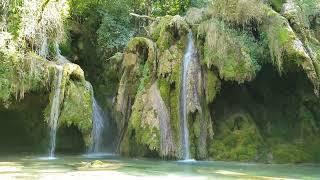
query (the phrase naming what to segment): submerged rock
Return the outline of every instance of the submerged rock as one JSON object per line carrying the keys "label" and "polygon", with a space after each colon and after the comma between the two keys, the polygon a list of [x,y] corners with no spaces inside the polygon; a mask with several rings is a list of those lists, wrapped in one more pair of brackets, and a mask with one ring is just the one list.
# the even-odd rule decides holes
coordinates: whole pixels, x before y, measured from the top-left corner
{"label": "submerged rock", "polygon": [[113,170],[118,169],[123,165],[119,164],[117,164],[106,162],[104,162],[97,160],[90,162],[82,162],[81,164],[77,165],[75,165],[77,170],[88,170],[86,171],[91,170]]}

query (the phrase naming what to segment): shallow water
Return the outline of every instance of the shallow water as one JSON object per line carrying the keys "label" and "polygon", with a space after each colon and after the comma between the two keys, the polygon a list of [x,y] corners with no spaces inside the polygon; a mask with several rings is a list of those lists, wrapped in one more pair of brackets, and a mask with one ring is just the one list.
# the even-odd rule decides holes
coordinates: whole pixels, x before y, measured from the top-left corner
{"label": "shallow water", "polygon": [[[110,154],[94,154],[92,155],[84,155],[62,156],[57,155],[55,159],[50,160],[39,156],[0,156],[0,179],[49,179],[66,179],[70,180],[93,179],[151,179],[182,179],[186,180],[193,179],[282,179],[320,179],[320,165],[307,164],[305,165],[275,165],[223,162],[193,161],[189,162],[169,161],[162,161],[143,159],[126,159]],[[106,164],[103,168],[90,168],[84,166],[85,162],[90,162],[96,160],[97,158]]]}

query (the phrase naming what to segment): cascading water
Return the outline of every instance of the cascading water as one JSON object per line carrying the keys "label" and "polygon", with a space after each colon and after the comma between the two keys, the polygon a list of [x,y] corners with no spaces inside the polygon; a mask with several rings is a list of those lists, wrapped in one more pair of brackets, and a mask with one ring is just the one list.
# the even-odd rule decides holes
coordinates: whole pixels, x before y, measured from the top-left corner
{"label": "cascading water", "polygon": [[56,138],[57,128],[60,110],[60,102],[61,86],[63,74],[63,66],[56,65],[56,69],[54,83],[54,93],[52,99],[51,109],[49,122],[50,130],[50,141],[49,158],[54,158],[56,142]]}
{"label": "cascading water", "polygon": [[70,61],[65,58],[65,57],[61,55],[61,51],[59,47],[59,45],[57,42],[55,45],[56,55],[57,63],[61,64],[70,63]]}
{"label": "cascading water", "polygon": [[104,114],[101,108],[97,102],[95,98],[93,98],[93,127],[91,135],[93,141],[90,148],[90,153],[101,153],[102,149],[102,138],[104,127]]}
{"label": "cascading water", "polygon": [[184,160],[187,160],[191,158],[190,156],[189,147],[189,132],[188,128],[187,109],[187,105],[188,85],[187,87],[188,79],[188,72],[190,64],[192,61],[196,56],[196,52],[195,45],[194,45],[192,32],[190,31],[188,35],[188,43],[184,57],[183,61],[182,74],[181,89],[180,106],[181,120],[182,136],[183,156]]}

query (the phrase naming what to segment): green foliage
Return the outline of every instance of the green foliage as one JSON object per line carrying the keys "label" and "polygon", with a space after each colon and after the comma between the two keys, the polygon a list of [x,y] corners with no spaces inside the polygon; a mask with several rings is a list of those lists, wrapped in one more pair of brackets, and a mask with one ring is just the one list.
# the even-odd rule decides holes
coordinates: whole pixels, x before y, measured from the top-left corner
{"label": "green foliage", "polygon": [[184,12],[186,12],[187,8],[190,6],[191,2],[190,0],[183,1],[177,0],[169,0],[165,1],[155,1],[154,4],[154,9],[153,14],[158,15],[173,15],[180,14]]}
{"label": "green foliage", "polygon": [[[130,5],[133,10],[135,13],[151,15],[155,16],[159,16],[184,14],[190,7],[205,7],[212,0],[183,0],[185,1],[177,0],[168,0],[164,1],[160,0],[142,0],[132,1],[132,0],[128,2],[132,3]],[[147,11],[151,10],[151,12]]]}
{"label": "green foliage", "polygon": [[22,0],[10,0],[9,3],[10,3],[9,8],[10,6],[7,19],[8,27],[8,31],[12,33],[15,38],[17,38],[19,35],[19,31],[21,27],[20,28],[21,18],[21,14]]}
{"label": "green foliage", "polygon": [[69,3],[71,7],[71,16],[75,18],[75,17],[80,18],[81,18],[81,16],[87,15],[95,6],[100,5],[101,1],[97,0],[70,0]]}
{"label": "green foliage", "polygon": [[124,47],[132,36],[134,31],[133,32],[132,26],[129,15],[130,7],[130,0],[124,0],[114,1],[110,0],[102,1],[80,0],[72,0],[70,3],[72,20],[84,25],[85,28],[88,28],[84,31],[88,31],[92,34],[88,36],[93,43],[97,42],[98,51],[103,58],[109,57],[116,52],[124,48]]}
{"label": "green foliage", "polygon": [[[113,16],[107,13],[104,13],[101,24],[98,30],[97,31],[98,38],[97,39],[100,50],[103,51],[107,50],[113,52],[121,50],[127,43],[133,35],[133,31],[131,30],[130,23],[129,19],[127,17],[123,17]],[[103,52],[107,54],[109,53],[107,52]]]}

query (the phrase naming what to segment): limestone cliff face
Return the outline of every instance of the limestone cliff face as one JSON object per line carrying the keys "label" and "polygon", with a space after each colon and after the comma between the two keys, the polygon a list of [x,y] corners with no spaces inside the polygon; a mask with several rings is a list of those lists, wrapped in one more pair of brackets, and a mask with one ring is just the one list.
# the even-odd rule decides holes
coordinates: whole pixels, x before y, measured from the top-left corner
{"label": "limestone cliff face", "polygon": [[[150,26],[150,37],[133,39],[126,49],[123,61],[123,73],[116,101],[116,112],[120,113],[117,119],[118,127],[121,132],[120,149],[123,154],[134,156],[143,156],[181,158],[181,132],[179,111],[182,62],[187,43],[187,34],[191,29],[196,44],[198,61],[193,62],[188,72],[188,122],[191,156],[198,159],[211,158],[221,160],[288,162],[306,162],[319,161],[316,148],[320,145],[317,141],[309,141],[320,135],[318,131],[319,123],[317,107],[319,90],[319,26],[320,2],[307,0],[269,1],[251,0],[234,0],[228,1],[216,0],[206,9],[190,9],[185,17],[175,16],[167,16],[159,18]],[[288,109],[293,110],[296,116],[287,115]],[[293,139],[286,138],[294,133]],[[305,150],[308,145],[313,150]]]}
{"label": "limestone cliff face", "polygon": [[[187,41],[187,35],[190,28],[185,19],[179,16],[166,16],[153,23],[150,30],[152,36],[150,39],[144,38],[135,38],[129,42],[128,48],[125,52],[123,62],[124,71],[118,92],[116,104],[116,110],[120,115],[117,120],[119,131],[122,132],[120,151],[125,154],[129,155],[146,156],[156,154],[161,157],[170,158],[181,158],[182,154],[181,145],[181,130],[179,118],[180,114],[179,106],[181,77],[181,65]],[[200,98],[203,91],[201,68],[199,62],[193,61],[192,68],[188,75],[191,81],[187,82],[190,94],[188,94],[188,110],[196,115],[201,112],[201,103]],[[200,133],[193,139],[200,139]],[[198,150],[195,145],[194,153]],[[197,115],[198,122],[201,116]],[[195,123],[190,123],[191,128]],[[195,94],[199,98],[194,98]],[[206,156],[205,152],[202,156]]]}

